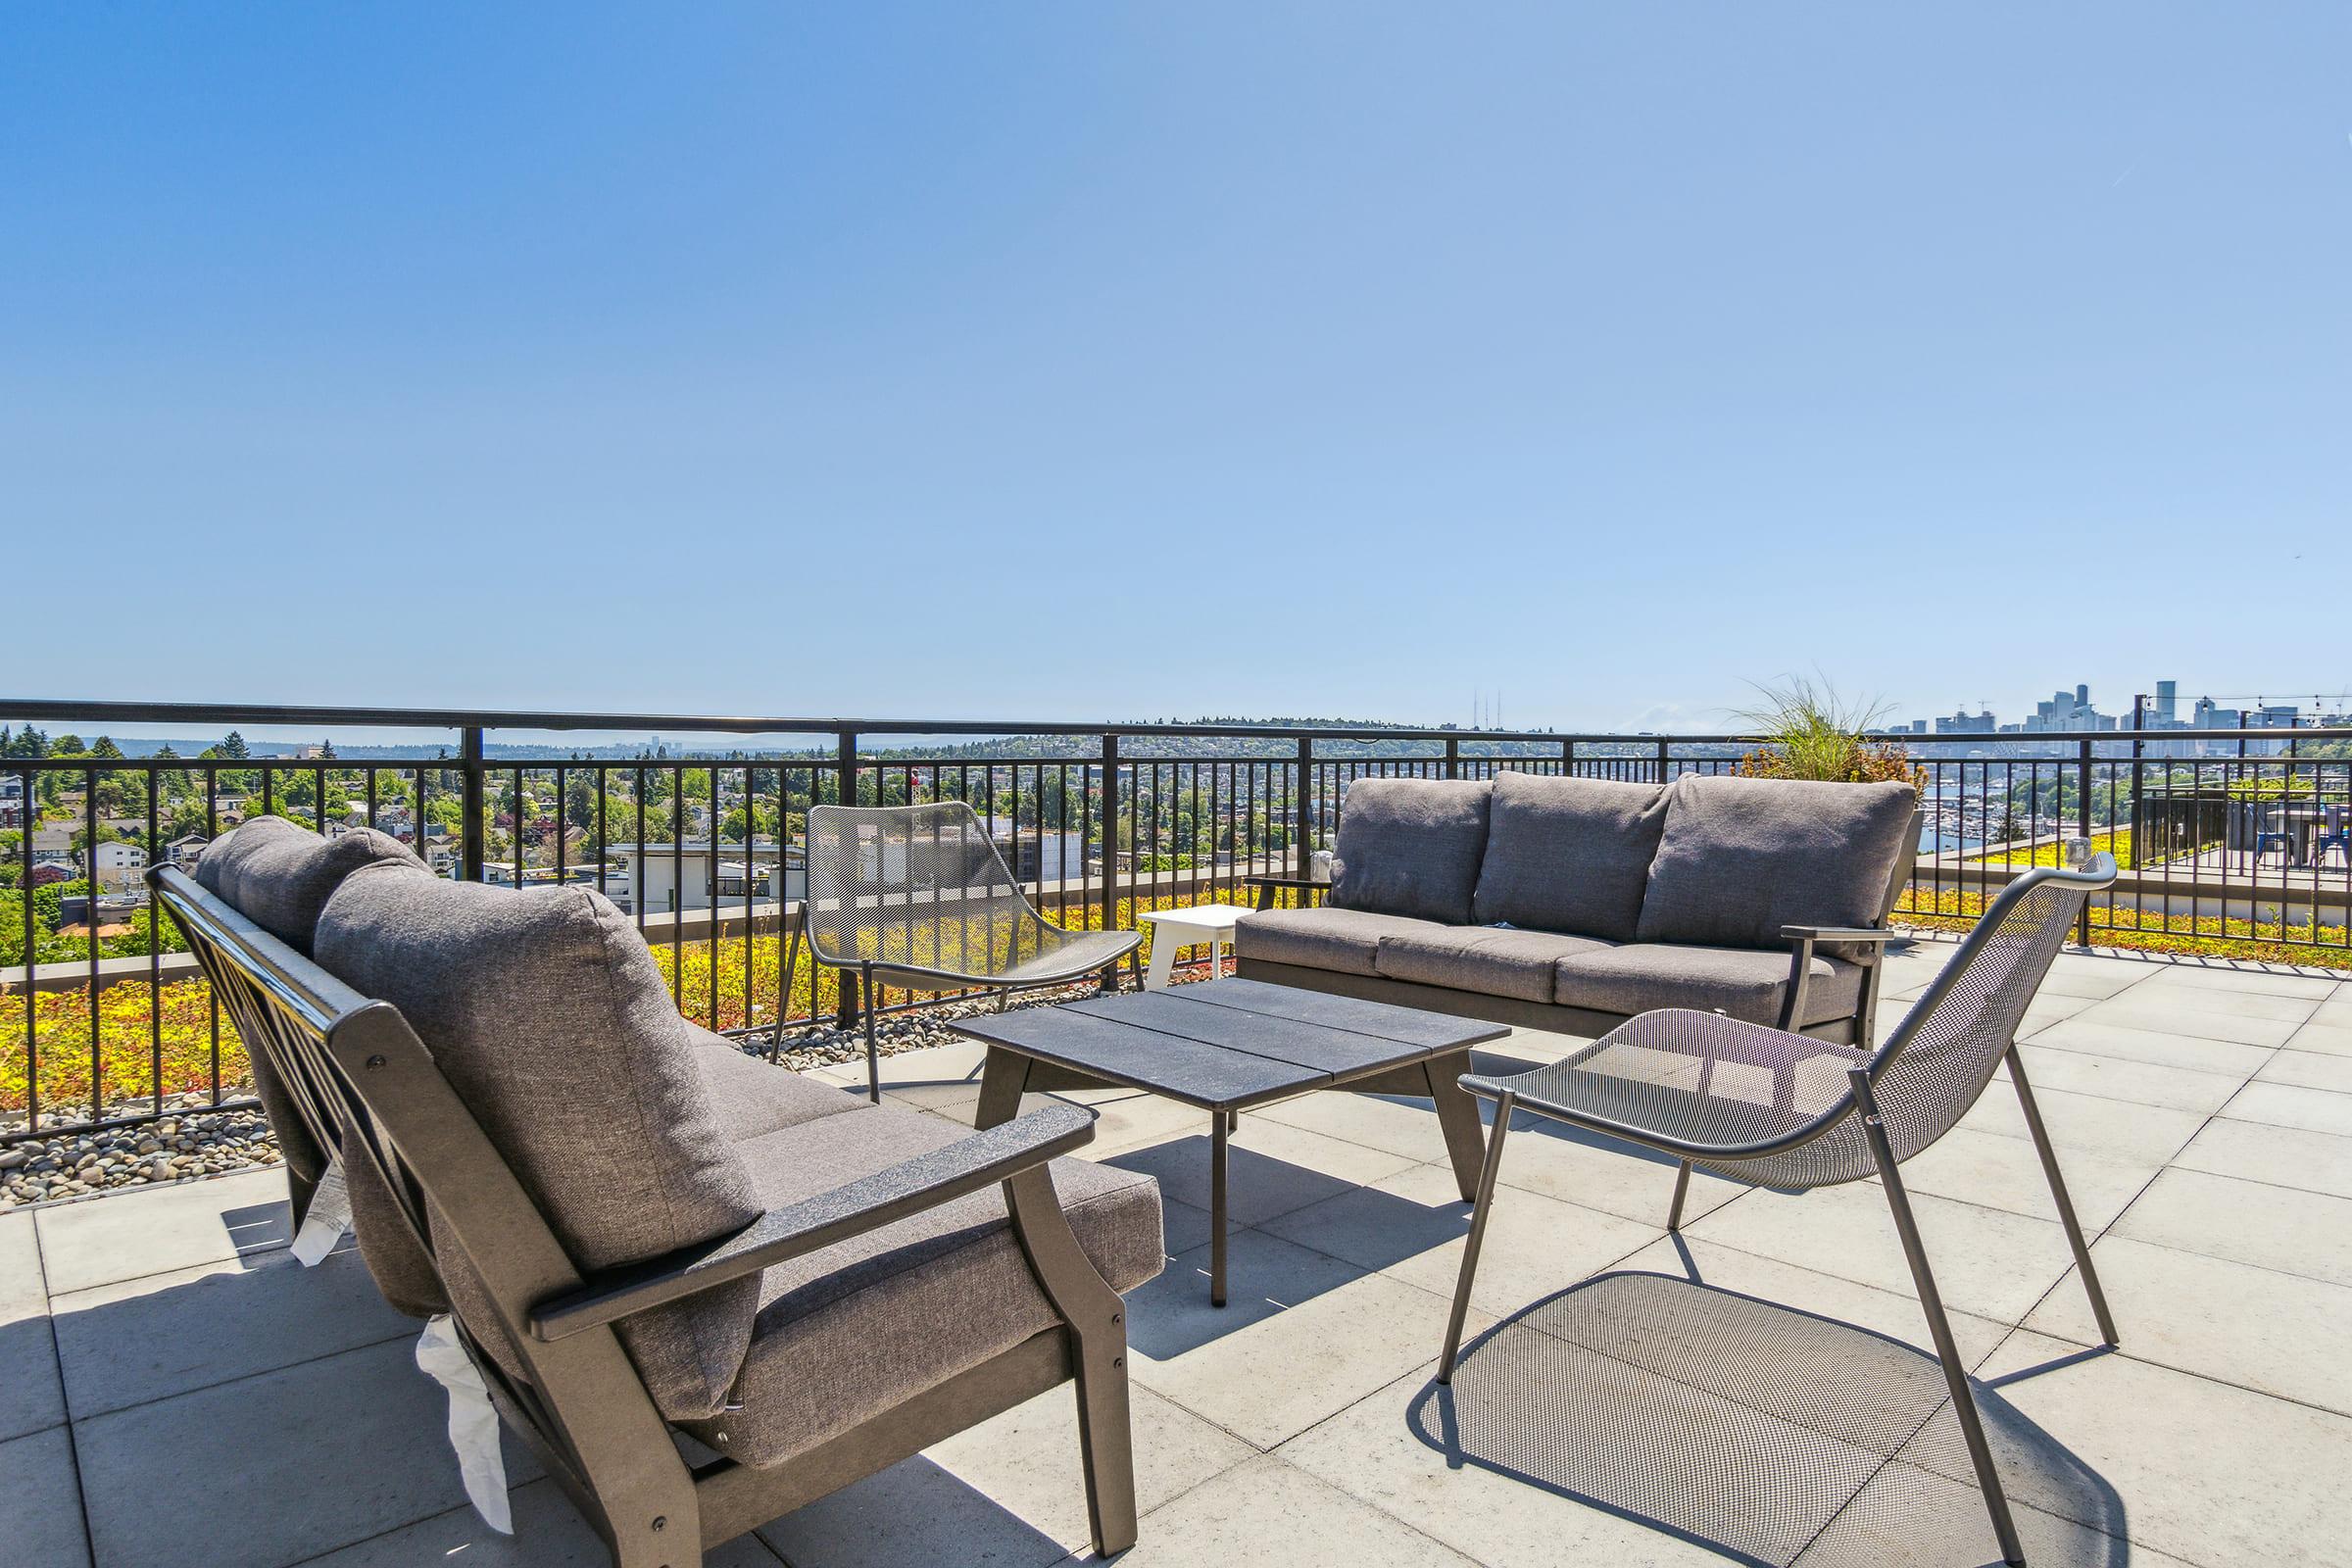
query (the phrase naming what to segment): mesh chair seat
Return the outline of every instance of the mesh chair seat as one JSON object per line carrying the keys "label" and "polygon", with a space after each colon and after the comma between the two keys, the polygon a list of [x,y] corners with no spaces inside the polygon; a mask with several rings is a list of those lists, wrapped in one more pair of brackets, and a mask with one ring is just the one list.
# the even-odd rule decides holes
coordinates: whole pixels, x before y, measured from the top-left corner
{"label": "mesh chair seat", "polygon": [[934,985],[942,981],[957,985],[1026,987],[1048,985],[1080,977],[1118,960],[1139,944],[1135,933],[1062,933],[1063,939],[1021,958],[990,968],[967,969],[955,967],[895,966],[878,957],[875,974],[883,984],[898,984],[909,976]]}
{"label": "mesh chair seat", "polygon": [[967,805],[952,802],[890,808],[815,807],[808,814],[807,931],[812,954],[825,965],[872,969],[877,980],[930,991],[974,985],[1004,987],[1036,986],[1075,979],[1115,962],[1142,942],[1141,933],[1068,931],[1049,920],[1032,905],[982,821]]}
{"label": "mesh chair seat", "polygon": [[[1065,930],[1033,906],[988,829],[967,804],[948,802],[908,807],[813,807],[808,814],[807,897],[801,906],[802,922],[787,950],[784,988],[789,996],[802,936],[817,963],[845,972],[844,1013],[854,1005],[863,1013],[869,1098],[879,1102],[879,1050],[873,1020],[880,986],[927,993],[991,987],[1003,1003],[1013,991],[1073,982],[1100,970],[1108,986],[1122,957],[1132,963],[1142,932]],[[781,1048],[783,1024],[780,1014],[770,1052]]]}
{"label": "mesh chair seat", "polygon": [[[1528,1073],[1505,1078],[1465,1078],[1464,1087],[1484,1096],[1512,1091],[1522,1108],[1656,1147],[1736,1180],[1771,1185],[1815,1186],[1854,1180],[1872,1173],[1872,1156],[1859,1127],[1844,1116],[1852,1104],[1848,1071],[1872,1054],[1711,1012],[1667,1008],[1637,1016],[1577,1054]],[[1784,1153],[1734,1158],[1734,1152],[1788,1139],[1832,1118],[1846,1121]]]}
{"label": "mesh chair seat", "polygon": [[[2005,1061],[2104,1343],[2118,1342],[2091,1256],[2014,1044],[2021,1019],[2090,897],[2115,883],[2115,859],[2082,847],[2080,869],[2035,868],[2003,890],[1888,1040],[1872,1051],[1850,1049],[1714,1013],[1683,1009],[1646,1012],[1557,1063],[1507,1077],[1464,1076],[1463,1087],[1497,1102],[1437,1380],[1451,1383],[1460,1354],[1475,1269],[1496,1195],[1502,1152],[1517,1109],[1632,1140],[1682,1161],[1667,1226],[1677,1231],[1692,1168],[1762,1186],[1803,1189],[1878,1176],[1917,1287],[1951,1402],[2006,1563],[2023,1564],[2024,1554],[1898,1168],[1955,1126]],[[1645,1472],[1635,1491],[1644,1499],[1660,1494]]]}

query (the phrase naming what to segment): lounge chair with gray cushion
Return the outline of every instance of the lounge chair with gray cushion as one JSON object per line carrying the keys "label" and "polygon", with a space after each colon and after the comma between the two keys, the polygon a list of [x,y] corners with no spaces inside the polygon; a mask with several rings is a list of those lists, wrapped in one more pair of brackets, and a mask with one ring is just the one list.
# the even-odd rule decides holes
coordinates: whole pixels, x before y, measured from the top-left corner
{"label": "lounge chair with gray cushion", "polygon": [[[1497,1179],[1514,1112],[1522,1111],[1657,1151],[1681,1165],[1667,1225],[1677,1230],[1691,1168],[1779,1190],[1805,1190],[1877,1178],[1887,1200],[1976,1474],[2006,1561],[2023,1563],[2023,1553],[1898,1168],[1955,1126],[2005,1064],[2103,1339],[2111,1347],[2118,1336],[2015,1043],[2015,1029],[2090,896],[2115,882],[2115,860],[2103,854],[2079,869],[2037,868],[2010,885],[1988,907],[1952,960],[1880,1048],[1866,1052],[1709,1012],[1671,1009],[1645,1013],[1556,1063],[1509,1077],[1463,1076],[1462,1087],[1494,1102],[1494,1121],[1437,1380],[1448,1384],[1456,1368],[1474,1275],[1498,1194]],[[1772,1344],[1683,1348],[1768,1364]],[[1677,1348],[1661,1335],[1656,1353],[1670,1356]],[[1864,1386],[1852,1396],[1866,1401],[1877,1392]]]}
{"label": "lounge chair with gray cushion", "polygon": [[[1068,984],[1100,971],[1106,991],[1115,985],[1115,967],[1123,958],[1133,968],[1141,932],[1070,931],[1045,918],[1026,896],[976,813],[962,802],[892,808],[813,807],[808,814],[808,892],[786,956],[784,990],[790,996],[802,932],[815,963],[843,972],[843,1026],[862,1012],[871,1101],[880,1101],[875,1018],[879,986],[926,992],[983,989],[996,991],[1001,1004],[1013,991]],[[774,1045],[781,1046],[783,1023],[779,1016]]]}
{"label": "lounge chair with gray cushion", "polygon": [[[1348,787],[1339,831],[1337,874],[1322,907],[1261,908],[1239,920],[1235,949],[1243,976],[1522,1026],[1591,1036],[1657,1007],[1692,1007],[1857,1046],[1870,1043],[1888,917],[1909,876],[1918,840],[1917,794],[1908,783],[1848,784],[1687,774],[1666,785],[1503,772],[1482,781],[1361,778]],[[1263,891],[1312,885],[1270,881]]]}
{"label": "lounge chair with gray cushion", "polygon": [[[166,867],[150,874],[251,1052],[345,1173],[364,1261],[393,1303],[418,1315],[446,1313],[497,1409],[603,1536],[621,1568],[696,1564],[710,1548],[1057,1385],[1074,1379],[1094,1544],[1107,1554],[1135,1541],[1121,1293],[1163,1264],[1157,1187],[1148,1178],[1062,1156],[1092,1138],[1092,1113],[1057,1103],[976,1134],[769,1067],[679,1016],[642,941],[610,902],[581,887],[518,891],[444,881],[413,860],[386,858],[335,882],[301,951],[197,881]],[[249,877],[234,886],[244,904],[270,899]]]}

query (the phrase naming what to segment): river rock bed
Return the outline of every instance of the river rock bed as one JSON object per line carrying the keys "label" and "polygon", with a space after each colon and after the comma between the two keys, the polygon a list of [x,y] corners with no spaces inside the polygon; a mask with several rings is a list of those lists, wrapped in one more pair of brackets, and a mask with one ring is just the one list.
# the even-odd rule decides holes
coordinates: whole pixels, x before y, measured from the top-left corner
{"label": "river rock bed", "polygon": [[83,1197],[114,1189],[167,1185],[241,1169],[275,1165],[281,1155],[259,1108],[229,1110],[178,1109],[154,1122],[90,1132],[44,1135],[0,1148],[0,1209]]}

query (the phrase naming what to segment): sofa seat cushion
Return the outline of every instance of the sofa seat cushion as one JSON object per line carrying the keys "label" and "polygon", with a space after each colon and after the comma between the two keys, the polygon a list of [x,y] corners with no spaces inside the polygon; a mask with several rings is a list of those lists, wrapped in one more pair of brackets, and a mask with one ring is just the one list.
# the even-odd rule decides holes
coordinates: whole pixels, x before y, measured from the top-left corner
{"label": "sofa seat cushion", "polygon": [[[607,899],[583,887],[503,890],[377,864],[347,877],[318,921],[317,961],[359,991],[396,1005],[579,1269],[590,1272],[647,1260],[738,1231],[763,1211],[749,1173],[712,1103],[699,1030],[680,1017],[644,940]],[[673,1420],[716,1412],[750,1340],[758,1282],[746,1279],[633,1316],[617,1331],[659,1407]],[[490,1307],[476,1261],[443,1243],[436,1224],[435,1255],[451,1299],[473,1336],[514,1374],[520,1363]]]}
{"label": "sofa seat cushion", "polygon": [[1337,907],[1459,924],[1471,922],[1473,898],[1487,843],[1492,787],[1488,782],[1364,777],[1348,786],[1341,814],[1335,880],[1327,902]]}
{"label": "sofa seat cushion", "polygon": [[1555,969],[1562,958],[1586,952],[1606,950],[1610,944],[1577,936],[1487,926],[1437,927],[1383,936],[1376,952],[1376,973],[1389,979],[1544,1004],[1553,1002]]}
{"label": "sofa seat cushion", "polygon": [[[777,1465],[1054,1326],[1059,1319],[1037,1285],[1010,1227],[1000,1188],[993,1188],[763,1271],[751,1348],[744,1364],[740,1411],[684,1428],[740,1462]],[[862,1105],[762,1136],[742,1146],[763,1204],[772,1207],[796,1202],[970,1135],[945,1119],[894,1106]],[[1152,1178],[1081,1159],[1062,1158],[1050,1165],[1055,1189],[1083,1250],[1114,1290],[1128,1292],[1159,1273],[1164,1261],[1159,1194]]]}
{"label": "sofa seat cushion", "polygon": [[1764,948],[1780,945],[1784,925],[1876,926],[1884,916],[1891,877],[1917,811],[1917,794],[1908,783],[1860,784],[1686,774],[1669,786],[1664,828],[1638,922],[1640,942]]}
{"label": "sofa seat cushion", "polygon": [[1542,776],[1508,771],[1495,774],[1489,837],[1472,906],[1480,924],[1503,923],[1623,942],[1635,939],[1649,873],[1667,815],[1663,786],[1615,780]]}
{"label": "sofa seat cushion", "polygon": [[746,1054],[735,1043],[689,1023],[697,1047],[695,1060],[709,1093],[711,1109],[723,1137],[735,1144],[826,1115],[854,1109],[863,1102],[861,1096]]}
{"label": "sofa seat cushion", "polygon": [[1237,919],[1234,951],[1237,957],[1370,976],[1379,973],[1375,957],[1382,939],[1395,935],[1443,932],[1450,928],[1436,921],[1327,906],[1315,908],[1253,911]]}
{"label": "sofa seat cushion", "polygon": [[[1778,1025],[1791,963],[1789,952],[1675,945],[1632,944],[1566,956],[1556,966],[1554,1001],[1559,1004],[1629,1015],[1670,1007],[1722,1012],[1747,1022]],[[1852,1014],[1859,996],[1863,968],[1843,960],[1816,956],[1810,965],[1806,1006],[1799,1027]]]}

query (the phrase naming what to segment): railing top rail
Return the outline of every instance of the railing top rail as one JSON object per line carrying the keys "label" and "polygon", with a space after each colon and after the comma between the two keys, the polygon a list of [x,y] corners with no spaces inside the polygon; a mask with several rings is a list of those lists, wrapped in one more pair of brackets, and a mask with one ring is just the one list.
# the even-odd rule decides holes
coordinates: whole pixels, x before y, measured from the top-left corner
{"label": "railing top rail", "polygon": [[[1241,736],[1287,740],[1472,742],[1478,744],[1604,744],[1655,746],[1757,744],[1770,738],[1745,734],[1682,734],[1480,730],[1231,723],[1031,722],[995,719],[712,715],[262,705],[228,705],[0,698],[0,719],[52,722],[270,725],[273,726],[562,731],[632,729],[717,734],[840,735],[1105,736]],[[2352,740],[2352,729],[2296,726],[2230,729],[2131,729],[1981,734],[1893,734],[1883,738],[1905,744],[1959,745],[2205,740]]]}

